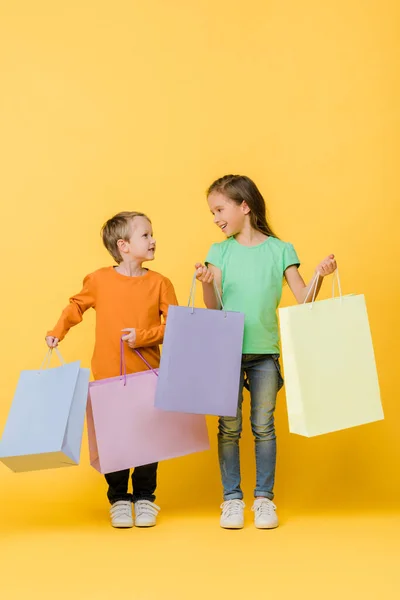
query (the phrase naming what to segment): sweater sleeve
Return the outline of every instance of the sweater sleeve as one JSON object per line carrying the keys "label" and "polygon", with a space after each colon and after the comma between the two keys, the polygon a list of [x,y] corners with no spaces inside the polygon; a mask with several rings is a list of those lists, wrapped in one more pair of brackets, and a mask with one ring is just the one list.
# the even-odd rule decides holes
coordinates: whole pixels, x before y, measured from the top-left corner
{"label": "sweater sleeve", "polygon": [[136,329],[136,347],[139,348],[154,346],[162,343],[163,341],[168,311],[168,307],[171,305],[177,305],[178,303],[172,283],[166,278],[162,283],[160,297],[160,314],[162,317],[164,322],[154,327],[147,329]]}
{"label": "sweater sleeve", "polygon": [[60,341],[63,340],[69,329],[82,321],[84,312],[90,308],[95,307],[95,297],[93,275],[89,275],[84,278],[82,290],[77,294],[71,297],[69,301],[69,305],[64,309],[57,323],[53,329],[49,331],[46,335],[58,338]]}

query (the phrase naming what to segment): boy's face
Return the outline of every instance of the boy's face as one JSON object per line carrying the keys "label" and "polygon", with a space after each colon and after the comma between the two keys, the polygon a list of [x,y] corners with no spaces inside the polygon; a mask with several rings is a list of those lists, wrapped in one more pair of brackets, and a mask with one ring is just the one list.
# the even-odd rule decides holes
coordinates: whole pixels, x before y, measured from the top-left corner
{"label": "boy's face", "polygon": [[123,241],[119,247],[122,258],[145,261],[149,261],[154,260],[156,246],[156,242],[153,236],[152,224],[144,217],[136,217],[131,221],[130,230],[131,231],[129,241]]}

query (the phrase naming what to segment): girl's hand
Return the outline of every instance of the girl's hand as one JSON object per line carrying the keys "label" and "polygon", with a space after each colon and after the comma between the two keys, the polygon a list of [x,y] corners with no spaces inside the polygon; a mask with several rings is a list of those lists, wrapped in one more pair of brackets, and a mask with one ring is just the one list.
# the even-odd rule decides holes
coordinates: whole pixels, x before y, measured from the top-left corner
{"label": "girl's hand", "polygon": [[135,348],[136,336],[136,330],[133,328],[128,328],[121,330],[124,332],[130,332],[122,337],[122,340],[127,343],[130,348]]}
{"label": "girl's hand", "polygon": [[323,277],[327,276],[333,273],[337,268],[337,264],[335,258],[333,254],[331,254],[318,265],[316,269],[316,273],[319,273],[320,276]]}
{"label": "girl's hand", "polygon": [[58,343],[59,343],[59,339],[55,337],[51,336],[47,336],[45,339],[48,347],[51,349],[57,347]]}
{"label": "girl's hand", "polygon": [[195,267],[196,271],[196,279],[203,283],[212,283],[214,279],[214,274],[205,266],[201,263],[196,263]]}

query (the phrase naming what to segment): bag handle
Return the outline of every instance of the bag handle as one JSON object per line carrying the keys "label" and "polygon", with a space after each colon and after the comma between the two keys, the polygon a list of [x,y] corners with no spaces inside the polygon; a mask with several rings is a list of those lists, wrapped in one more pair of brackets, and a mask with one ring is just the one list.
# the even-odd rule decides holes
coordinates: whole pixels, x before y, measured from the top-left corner
{"label": "bag handle", "polygon": [[39,372],[48,368],[49,368],[50,363],[53,351],[55,352],[62,366],[66,364],[60,352],[57,347],[53,347],[55,348],[49,348],[49,349],[40,367],[39,368]]}
{"label": "bag handle", "polygon": [[[316,298],[318,283],[320,275],[318,271],[315,276],[309,289],[303,304],[307,304],[306,303],[313,289],[313,294],[312,301],[310,306],[310,310],[312,309]],[[339,269],[336,269],[333,276],[332,281],[332,298],[335,298],[335,282],[337,281],[339,296],[342,303],[343,298],[342,291],[339,273]]]}
{"label": "bag handle", "polygon": [[[191,287],[187,306],[192,308],[192,313],[194,312],[195,292],[196,282],[197,280],[196,273],[195,273],[192,279],[192,283]],[[221,306],[221,309],[225,311],[225,317],[227,316],[219,289],[215,282],[215,280],[213,280],[213,286],[218,300]]]}
{"label": "bag handle", "polygon": [[[124,379],[124,386],[126,386],[126,377],[127,379],[126,365],[124,347],[124,342],[121,337],[120,342],[120,377]],[[154,375],[158,377],[158,373],[151,366],[148,362],[138,350],[134,349],[134,351],[142,360],[146,365],[154,374]]]}

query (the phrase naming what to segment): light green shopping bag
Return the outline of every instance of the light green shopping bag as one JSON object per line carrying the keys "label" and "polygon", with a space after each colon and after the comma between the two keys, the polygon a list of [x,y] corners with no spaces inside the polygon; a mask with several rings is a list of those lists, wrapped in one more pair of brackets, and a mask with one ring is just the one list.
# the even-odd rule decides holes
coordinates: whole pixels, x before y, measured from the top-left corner
{"label": "light green shopping bag", "polygon": [[[339,277],[337,273],[340,297],[315,302],[315,294],[312,303],[279,309],[283,361],[290,432],[309,437],[340,430],[384,419],[380,396],[379,385],[364,295],[342,296]],[[318,276],[315,281],[315,290]]]}

